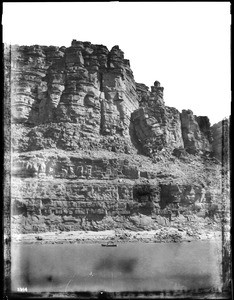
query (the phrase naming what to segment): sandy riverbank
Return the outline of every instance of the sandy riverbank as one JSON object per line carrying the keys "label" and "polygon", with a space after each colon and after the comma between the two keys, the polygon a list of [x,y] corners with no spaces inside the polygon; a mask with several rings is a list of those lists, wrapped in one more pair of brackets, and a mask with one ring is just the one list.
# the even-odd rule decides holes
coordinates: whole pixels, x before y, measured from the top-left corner
{"label": "sandy riverbank", "polygon": [[12,234],[12,239],[13,243],[37,243],[44,244],[48,243],[52,244],[71,243],[100,243],[106,241],[115,241],[116,243],[129,242],[152,242],[156,243],[165,242],[189,242],[195,240],[207,240],[214,239],[221,240],[221,231],[204,229],[198,232],[194,232],[173,228],[163,227],[157,230],[141,231],[119,230],[91,231],[80,231],[58,232],[37,233],[23,234]]}

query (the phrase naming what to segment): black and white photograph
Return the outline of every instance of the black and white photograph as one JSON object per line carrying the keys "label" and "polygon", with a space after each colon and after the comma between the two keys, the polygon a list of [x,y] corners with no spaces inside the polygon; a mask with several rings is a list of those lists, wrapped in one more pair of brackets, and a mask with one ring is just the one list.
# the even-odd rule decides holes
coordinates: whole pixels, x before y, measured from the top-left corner
{"label": "black and white photograph", "polygon": [[183,299],[187,297],[199,299],[231,299],[232,291],[231,256],[230,128],[231,110],[231,4],[227,2],[109,2],[4,2],[2,17],[4,96],[3,102],[4,142],[3,226],[4,236],[4,294],[6,298],[29,299],[50,297],[88,299]]}

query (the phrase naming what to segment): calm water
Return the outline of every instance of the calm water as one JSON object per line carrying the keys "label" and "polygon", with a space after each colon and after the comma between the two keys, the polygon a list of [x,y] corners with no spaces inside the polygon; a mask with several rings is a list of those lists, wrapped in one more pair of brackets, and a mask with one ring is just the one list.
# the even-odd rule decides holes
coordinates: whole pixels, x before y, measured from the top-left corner
{"label": "calm water", "polygon": [[124,291],[186,290],[200,288],[221,288],[221,245],[216,242],[200,241],[195,241],[190,243],[167,243],[163,244],[145,243],[131,243],[119,244],[118,247],[102,247],[98,244],[76,244],[14,245],[12,252],[12,290],[16,292],[18,287],[27,287],[28,292],[46,292],[102,291],[114,292]]}

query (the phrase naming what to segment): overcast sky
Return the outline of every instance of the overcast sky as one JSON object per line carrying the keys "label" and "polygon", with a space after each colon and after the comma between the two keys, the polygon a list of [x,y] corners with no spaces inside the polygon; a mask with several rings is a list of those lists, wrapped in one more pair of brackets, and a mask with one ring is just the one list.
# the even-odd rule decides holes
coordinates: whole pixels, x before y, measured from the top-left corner
{"label": "overcast sky", "polygon": [[125,58],[130,60],[131,67],[136,81],[151,86],[157,79],[164,88],[164,99],[167,106],[173,106],[180,110],[185,109],[190,109],[197,115],[207,115],[213,124],[230,115],[231,95],[230,72],[230,26],[231,22],[229,2],[113,2],[54,2],[48,3],[30,2],[20,3],[4,2],[3,7],[3,42],[22,45],[31,45],[36,44],[43,45],[70,46],[72,40],[89,41],[95,44],[102,44],[107,46],[109,50],[116,44],[125,52]]}

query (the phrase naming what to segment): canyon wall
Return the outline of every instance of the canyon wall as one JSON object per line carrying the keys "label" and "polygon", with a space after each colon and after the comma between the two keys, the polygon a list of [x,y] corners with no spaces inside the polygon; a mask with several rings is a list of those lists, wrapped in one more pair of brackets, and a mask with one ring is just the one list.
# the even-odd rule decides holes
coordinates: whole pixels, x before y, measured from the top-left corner
{"label": "canyon wall", "polygon": [[198,214],[204,218],[220,212],[221,179],[220,174],[220,163],[212,157],[217,155],[218,134],[214,136],[208,118],[193,115],[192,111],[184,109],[181,113],[175,108],[166,106],[163,97],[164,88],[156,80],[150,90],[145,84],[135,82],[129,60],[125,59],[123,51],[116,45],[110,51],[104,46],[73,40],[70,47],[38,46],[11,46],[5,49],[5,57],[10,56],[10,73],[11,87],[10,97],[12,114],[11,123],[12,169],[12,206],[13,228],[21,232],[92,229],[97,230],[112,228],[156,228],[157,224],[167,225],[172,216]]}
{"label": "canyon wall", "polygon": [[230,119],[225,119],[215,124],[211,127],[212,136],[213,136],[212,144],[212,148],[214,156],[220,160],[223,164],[228,164],[229,159],[230,155],[230,129]]}

